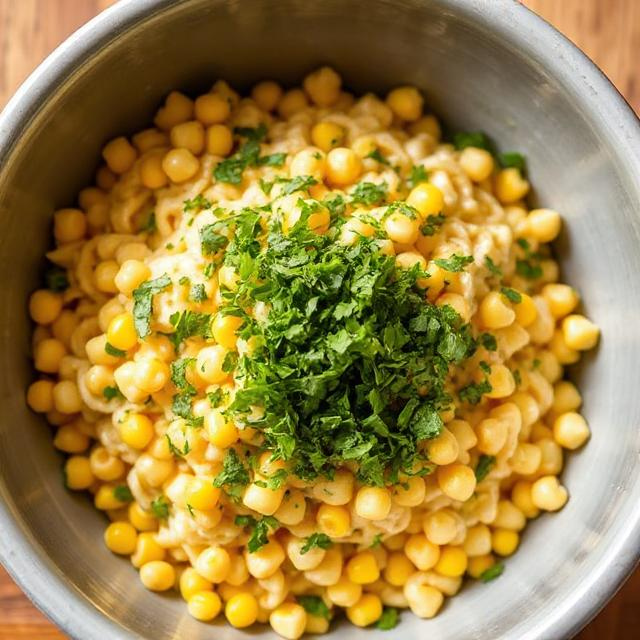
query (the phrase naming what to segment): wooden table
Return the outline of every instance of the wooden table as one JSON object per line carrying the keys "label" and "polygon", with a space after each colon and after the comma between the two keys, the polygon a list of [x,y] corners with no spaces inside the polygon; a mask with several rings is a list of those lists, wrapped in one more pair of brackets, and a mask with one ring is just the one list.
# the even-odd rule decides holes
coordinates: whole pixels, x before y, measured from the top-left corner
{"label": "wooden table", "polygon": [[[640,79],[635,61],[640,41],[640,0],[524,0],[525,4],[547,19],[576,43],[603,69],[636,111],[640,113]],[[56,46],[78,27],[111,4],[115,0],[0,0],[0,109],[34,67]],[[0,567],[0,640],[53,640],[65,637],[34,608]],[[579,640],[631,640],[638,637],[640,626],[640,571],[637,571],[601,614],[578,636]]]}

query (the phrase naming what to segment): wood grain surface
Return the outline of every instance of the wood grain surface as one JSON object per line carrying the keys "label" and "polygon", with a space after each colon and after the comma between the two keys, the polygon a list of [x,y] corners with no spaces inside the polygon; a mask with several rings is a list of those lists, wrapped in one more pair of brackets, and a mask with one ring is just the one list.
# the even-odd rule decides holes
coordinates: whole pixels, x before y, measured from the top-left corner
{"label": "wood grain surface", "polygon": [[[523,0],[525,4],[542,16],[572,40],[595,61],[614,83],[636,111],[640,113],[640,72],[635,61],[640,45],[640,0]],[[115,0],[0,0],[0,109],[4,105],[27,75],[64,39],[88,20],[112,4]],[[0,567],[0,640],[58,640],[65,637],[36,610]],[[589,626],[577,636],[579,640],[631,640],[640,637],[640,570],[636,572],[619,593]]]}

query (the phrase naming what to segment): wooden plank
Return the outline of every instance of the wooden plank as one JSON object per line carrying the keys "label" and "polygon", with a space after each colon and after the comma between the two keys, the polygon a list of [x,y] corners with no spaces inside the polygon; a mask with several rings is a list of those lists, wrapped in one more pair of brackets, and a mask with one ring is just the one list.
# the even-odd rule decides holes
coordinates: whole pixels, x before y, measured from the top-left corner
{"label": "wooden plank", "polygon": [[[604,71],[636,110],[640,113],[640,85],[633,56],[640,48],[640,0],[524,0],[525,4],[549,21],[587,53]],[[115,0],[0,0],[0,109],[4,105],[19,85],[50,51],[89,19],[111,4]],[[0,567],[0,640],[59,640],[65,637],[36,610]],[[640,572],[636,572],[622,590],[597,618],[578,636],[579,640],[632,640],[640,627]]]}

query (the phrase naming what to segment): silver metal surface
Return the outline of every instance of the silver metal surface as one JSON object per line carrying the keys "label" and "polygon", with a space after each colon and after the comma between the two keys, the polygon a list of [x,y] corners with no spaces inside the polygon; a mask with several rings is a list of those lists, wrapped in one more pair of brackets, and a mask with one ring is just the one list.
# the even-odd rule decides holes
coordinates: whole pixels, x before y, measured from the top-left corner
{"label": "silver metal surface", "polygon": [[[593,436],[586,448],[569,459],[564,478],[572,499],[560,514],[542,517],[526,530],[519,553],[509,559],[503,577],[487,585],[469,585],[432,621],[421,621],[406,613],[396,634],[406,639],[513,640],[570,638],[604,604],[637,562],[640,540],[640,394],[636,389],[640,346],[640,130],[635,116],[599,71],[558,33],[513,0],[130,0],[116,4],[69,39],[25,82],[0,120],[0,559],[37,604],[70,635],[81,640],[206,638],[237,639],[244,635],[219,623],[214,629],[190,619],[181,601],[146,592],[129,563],[110,554],[102,544],[103,519],[85,498],[68,494],[61,485],[61,458],[53,451],[47,426],[25,408],[24,390],[31,378],[27,293],[36,286],[42,254],[49,243],[51,211],[72,203],[75,192],[92,178],[102,144],[113,135],[135,131],[149,121],[154,109],[169,88],[199,89],[221,76],[241,88],[268,76],[290,83],[321,62],[335,66],[354,90],[382,90],[399,83],[415,83],[425,90],[428,102],[453,127],[485,130],[506,150],[519,149],[527,155],[539,202],[560,209],[567,223],[560,247],[564,277],[582,292],[587,313],[603,328],[600,349],[574,374],[582,389]],[[330,635],[348,640],[390,637],[386,634],[342,626]]]}

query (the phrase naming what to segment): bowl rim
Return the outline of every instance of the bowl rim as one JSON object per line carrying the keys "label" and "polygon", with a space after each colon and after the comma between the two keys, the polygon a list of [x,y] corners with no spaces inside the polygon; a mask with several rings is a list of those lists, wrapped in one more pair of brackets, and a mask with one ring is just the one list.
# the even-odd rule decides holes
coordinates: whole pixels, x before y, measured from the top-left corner
{"label": "bowl rim", "polygon": [[[634,159],[637,167],[640,163],[640,121],[630,106],[602,71],[575,45],[545,20],[516,0],[495,0],[489,5],[482,0],[438,0],[456,12],[471,19],[491,24],[492,30],[500,32],[543,64],[550,73],[567,84],[582,100],[584,110],[601,122],[616,145],[619,156]],[[0,523],[4,532],[0,537],[0,562],[34,604],[62,630],[74,638],[89,640],[142,637],[125,631],[106,611],[97,608],[66,580],[64,574],[48,557],[29,531],[0,482]],[[24,132],[49,98],[99,50],[139,24],[177,4],[181,0],[121,0],[86,23],[55,49],[28,77],[0,113],[0,168],[4,165]],[[621,586],[640,560],[640,508],[634,511],[632,520],[601,558],[581,589],[582,594],[590,592],[591,598],[566,597],[548,615],[536,617],[527,637],[532,640],[553,637],[570,638],[595,617]],[[640,191],[640,171],[634,179]],[[588,95],[595,96],[592,100],[583,99]]]}

